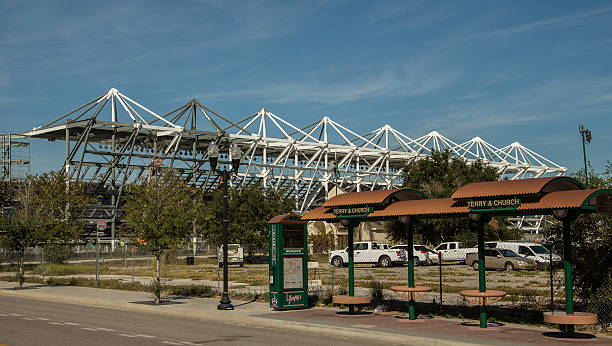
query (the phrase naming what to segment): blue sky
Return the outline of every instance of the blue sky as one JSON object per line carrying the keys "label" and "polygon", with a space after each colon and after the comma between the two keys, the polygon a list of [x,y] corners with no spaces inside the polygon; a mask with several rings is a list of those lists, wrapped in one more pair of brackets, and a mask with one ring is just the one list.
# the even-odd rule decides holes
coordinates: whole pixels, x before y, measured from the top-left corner
{"label": "blue sky", "polygon": [[[0,2],[0,132],[24,131],[53,119],[114,87],[162,115],[194,98],[232,119],[241,119],[264,107],[300,127],[309,124],[326,115],[361,134],[387,123],[414,139],[435,130],[459,143],[478,135],[498,148],[517,141],[558,164],[577,170],[582,166],[582,150],[578,129],[580,121],[593,132],[593,140],[586,150],[593,167],[601,170],[612,157],[609,151],[612,135],[612,2],[603,1],[445,1],[120,1],[5,1]],[[36,141],[32,145],[33,172],[59,168],[62,157],[62,145]]]}

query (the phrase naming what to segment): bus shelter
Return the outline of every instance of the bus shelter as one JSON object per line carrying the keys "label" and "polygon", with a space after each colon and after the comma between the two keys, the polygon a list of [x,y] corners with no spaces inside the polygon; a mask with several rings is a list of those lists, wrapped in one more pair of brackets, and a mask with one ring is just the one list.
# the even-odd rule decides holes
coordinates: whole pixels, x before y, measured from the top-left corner
{"label": "bus shelter", "polygon": [[[316,208],[305,214],[301,220],[315,221],[320,220],[332,222],[339,222],[347,228],[348,242],[347,246],[348,260],[348,279],[349,283],[348,292],[348,296],[342,295],[332,297],[335,304],[341,304],[349,306],[349,312],[353,314],[355,305],[361,305],[370,303],[370,297],[360,296],[355,297],[354,290],[354,251],[353,247],[354,229],[362,222],[372,219],[371,215],[384,209],[393,204],[401,201],[422,200],[427,199],[426,195],[419,191],[411,189],[394,189],[392,190],[381,190],[350,193],[338,195],[333,197],[324,203],[322,207]],[[413,254],[410,250],[408,255],[409,263],[409,268],[413,269]],[[412,248],[411,244],[408,245]]]}
{"label": "bus shelter", "polygon": [[[566,307],[564,312],[551,311],[544,314],[544,321],[567,326],[566,331],[572,334],[574,325],[597,323],[597,315],[584,312],[575,312],[573,296],[571,242],[571,223],[579,214],[600,212],[612,215],[612,191],[604,189],[584,189],[581,183],[570,177],[539,178],[475,183],[466,185],[456,191],[450,198],[432,199],[420,198],[397,200],[390,201],[375,208],[366,208],[367,203],[360,203],[361,192],[351,193],[334,197],[321,207],[314,209],[303,216],[303,220],[318,220],[348,224],[345,220],[355,212],[352,220],[366,221],[375,220],[398,220],[405,224],[408,240],[412,239],[412,225],[417,218],[467,217],[476,224],[478,235],[479,289],[461,292],[465,299],[480,306],[480,328],[487,328],[487,322],[485,306],[502,298],[505,292],[493,290],[487,290],[484,260],[484,224],[493,216],[552,215],[563,223],[564,264]],[[349,267],[349,296],[355,284]],[[409,265],[409,279],[408,286],[414,287],[413,273]],[[342,201],[350,201],[352,205],[342,205]],[[349,236],[349,247],[353,241]],[[349,209],[358,206],[354,211]]]}

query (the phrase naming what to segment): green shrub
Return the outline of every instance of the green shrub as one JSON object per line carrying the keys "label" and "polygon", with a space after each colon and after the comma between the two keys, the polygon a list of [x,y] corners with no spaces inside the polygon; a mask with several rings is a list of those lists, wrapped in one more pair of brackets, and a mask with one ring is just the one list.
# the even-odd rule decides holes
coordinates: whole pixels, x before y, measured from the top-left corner
{"label": "green shrub", "polygon": [[166,291],[168,294],[181,296],[196,297],[212,297],[215,295],[211,287],[207,286],[193,285],[187,286],[171,286],[167,287]]}
{"label": "green shrub", "polygon": [[612,274],[609,274],[607,278],[604,282],[595,292],[592,296],[588,303],[587,309],[591,312],[593,312],[598,314],[599,323],[604,324],[612,322]]}
{"label": "green shrub", "polygon": [[371,303],[373,307],[380,305],[384,302],[383,285],[380,281],[375,280],[371,280],[369,286],[371,287],[370,290],[372,301]]}
{"label": "green shrub", "polygon": [[55,244],[57,245],[52,245],[44,247],[45,257],[45,261],[51,263],[61,264],[67,261],[71,258],[73,253],[72,251],[72,247],[69,245]]}

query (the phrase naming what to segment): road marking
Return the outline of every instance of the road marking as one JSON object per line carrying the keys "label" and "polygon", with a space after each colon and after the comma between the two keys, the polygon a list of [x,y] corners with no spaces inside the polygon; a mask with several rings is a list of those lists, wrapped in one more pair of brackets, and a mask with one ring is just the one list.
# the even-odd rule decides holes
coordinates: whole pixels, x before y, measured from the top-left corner
{"label": "road marking", "polygon": [[128,334],[118,333],[117,335],[131,338],[135,338],[139,336],[136,335],[132,335]]}
{"label": "road marking", "polygon": [[106,328],[98,327],[100,328],[96,328],[101,331],[112,332],[116,330]]}
{"label": "road marking", "polygon": [[34,319],[37,319],[35,320],[47,321],[50,319],[38,317]]}
{"label": "road marking", "polygon": [[57,322],[49,322],[49,324],[58,325],[63,325],[63,323]]}
{"label": "road marking", "polygon": [[12,316],[21,317],[25,316],[24,315],[12,313],[13,314],[9,314]]}
{"label": "road marking", "polygon": [[67,325],[76,326],[80,325],[77,323],[65,322],[64,324]]}
{"label": "road marking", "polygon": [[161,343],[171,345],[183,345],[182,343],[178,343],[169,341],[164,341]]}
{"label": "road marking", "polygon": [[7,316],[9,315],[1,313],[0,312],[0,316],[8,317]]}
{"label": "road marking", "polygon": [[354,327],[363,328],[373,328],[377,327],[373,325],[361,324],[360,324],[351,325]]}
{"label": "road marking", "polygon": [[201,344],[189,342],[188,341],[184,341],[179,344],[186,345],[201,345]]}
{"label": "road marking", "polygon": [[82,327],[81,329],[91,331],[97,331],[97,329],[95,328]]}
{"label": "road marking", "polygon": [[141,334],[136,335],[137,337],[150,338],[156,338],[156,336],[147,335]]}
{"label": "road marking", "polygon": [[20,318],[23,320],[31,320],[29,321],[36,320],[34,318],[24,317]]}

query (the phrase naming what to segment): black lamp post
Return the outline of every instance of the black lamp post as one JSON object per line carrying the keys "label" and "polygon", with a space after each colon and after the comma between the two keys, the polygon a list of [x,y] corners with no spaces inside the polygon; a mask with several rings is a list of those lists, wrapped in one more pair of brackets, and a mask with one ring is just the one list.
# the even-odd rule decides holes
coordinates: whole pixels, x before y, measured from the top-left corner
{"label": "black lamp post", "polygon": [[238,172],[242,153],[239,147],[235,144],[231,145],[229,149],[229,153],[232,168],[228,171],[225,167],[222,171],[217,169],[218,157],[220,152],[219,148],[215,143],[211,143],[207,149],[210,162],[210,169],[222,175],[223,195],[223,218],[222,222],[223,228],[223,290],[221,300],[217,307],[218,310],[233,310],[234,307],[228,295],[228,212],[228,195],[227,188],[231,174]]}
{"label": "black lamp post", "polygon": [[590,144],[591,138],[591,132],[587,129],[585,129],[583,125],[579,123],[579,133],[581,134],[582,140],[583,154],[585,169],[585,188],[589,189],[588,174],[587,161],[586,154],[585,141]]}

